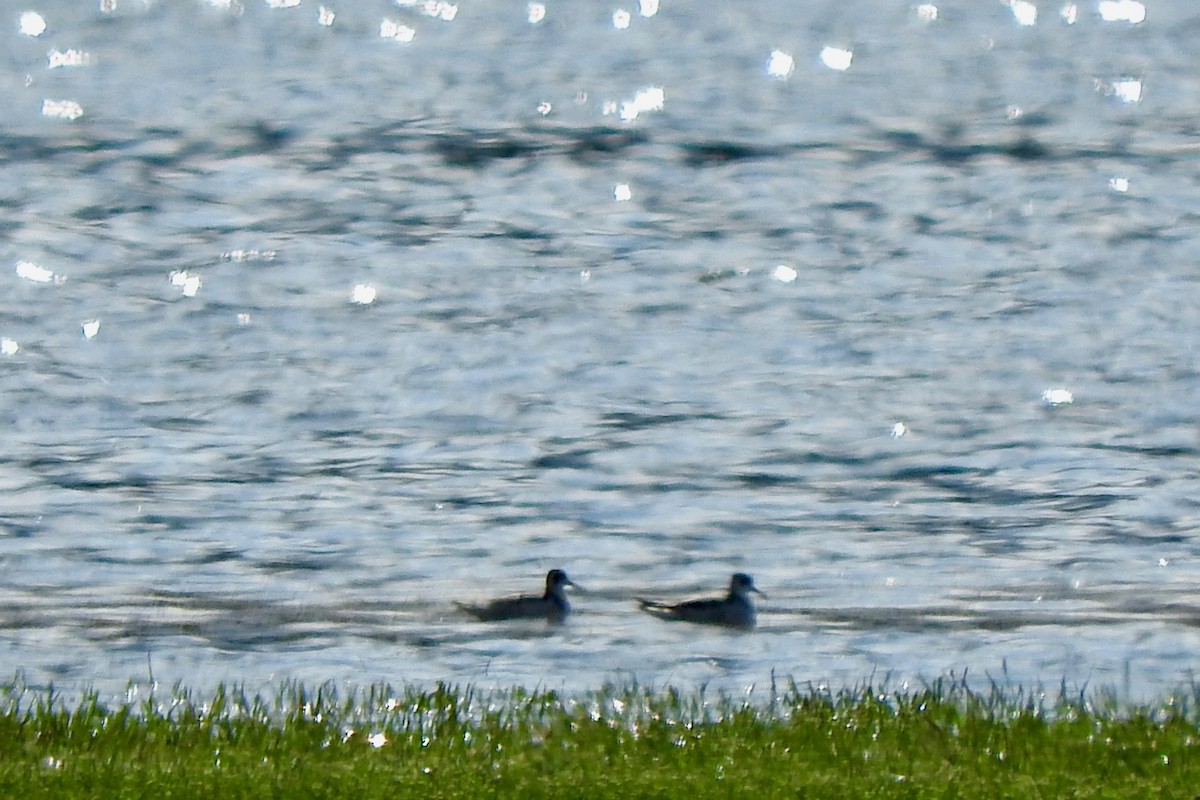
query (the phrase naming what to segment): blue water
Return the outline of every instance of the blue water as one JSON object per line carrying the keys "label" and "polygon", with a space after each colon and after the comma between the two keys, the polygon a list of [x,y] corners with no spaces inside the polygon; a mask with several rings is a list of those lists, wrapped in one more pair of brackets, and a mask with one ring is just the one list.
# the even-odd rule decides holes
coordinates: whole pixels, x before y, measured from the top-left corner
{"label": "blue water", "polygon": [[[968,674],[1021,684],[1105,686],[1139,699],[1189,683],[1200,646],[1200,420],[1197,123],[1200,14],[1185,0],[1148,2],[1144,22],[1105,20],[1100,3],[1029,6],[985,1],[931,7],[895,2],[697,4],[626,5],[628,28],[613,23],[620,4],[546,2],[544,20],[528,2],[362,3],[298,4],[45,0],[0,10],[0,414],[0,672],[60,686],[121,688],[128,680],[266,686],[281,680],[593,687],[607,680],[742,689],[779,676],[835,686]],[[735,570],[750,572],[767,595],[750,635],[668,624],[639,613],[631,598],[717,592]],[[475,624],[451,604],[539,587],[548,568],[564,567],[585,589],[567,626]]]}

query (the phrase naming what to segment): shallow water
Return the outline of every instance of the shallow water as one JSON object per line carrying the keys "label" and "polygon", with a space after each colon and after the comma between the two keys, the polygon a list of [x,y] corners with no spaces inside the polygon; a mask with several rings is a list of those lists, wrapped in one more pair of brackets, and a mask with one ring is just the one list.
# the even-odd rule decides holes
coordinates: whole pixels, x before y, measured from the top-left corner
{"label": "shallow water", "polygon": [[[589,687],[608,679],[739,688],[779,675],[835,685],[980,673],[1019,684],[1105,685],[1138,698],[1189,682],[1198,646],[1197,242],[1196,13],[1186,2],[1155,2],[1140,23],[1104,20],[1097,5],[1079,5],[1074,22],[1043,3],[1035,25],[1019,24],[1025,6],[984,3],[939,7],[936,19],[897,2],[758,3],[712,11],[671,1],[618,29],[608,4],[549,5],[538,23],[526,2],[334,7],[328,26],[309,2],[293,8],[120,0],[114,4],[39,3],[43,34],[21,33],[21,9],[8,7],[0,67],[0,338],[5,431],[0,460],[0,671],[61,685],[117,687],[148,676],[200,687],[222,681],[435,681]],[[638,613],[631,597],[714,593],[741,569],[767,593],[754,634],[671,625]],[[535,589],[556,565],[586,587],[567,626],[478,625],[451,603]],[[854,53],[845,71],[821,63],[827,45]],[[774,49],[795,58],[790,75],[768,75]],[[51,53],[75,50],[79,65],[51,66]],[[1069,390],[1071,403],[1043,400],[1052,389]],[[380,36],[407,25],[410,43]]]}

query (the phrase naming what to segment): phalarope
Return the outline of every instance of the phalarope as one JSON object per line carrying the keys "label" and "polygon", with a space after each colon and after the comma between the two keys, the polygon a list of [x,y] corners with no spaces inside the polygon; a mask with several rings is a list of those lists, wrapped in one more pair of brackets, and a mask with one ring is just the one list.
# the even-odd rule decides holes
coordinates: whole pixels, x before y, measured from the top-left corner
{"label": "phalarope", "polygon": [[749,593],[764,594],[755,587],[750,575],[743,573],[734,573],[731,578],[727,595],[721,598],[696,599],[672,604],[640,598],[636,598],[642,609],[659,618],[740,628],[753,628],[756,623],[756,611]]}
{"label": "phalarope", "polygon": [[571,608],[564,591],[568,586],[579,588],[562,569],[552,569],[547,573],[544,595],[522,595],[497,599],[481,605],[455,604],[460,609],[483,621],[495,621],[519,619],[544,619],[549,622],[559,623],[564,621]]}

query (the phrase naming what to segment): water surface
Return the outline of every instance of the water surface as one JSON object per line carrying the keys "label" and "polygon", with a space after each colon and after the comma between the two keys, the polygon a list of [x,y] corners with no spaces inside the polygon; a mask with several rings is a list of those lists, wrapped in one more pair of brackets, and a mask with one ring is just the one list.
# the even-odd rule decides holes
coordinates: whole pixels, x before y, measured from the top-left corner
{"label": "water surface", "polygon": [[[780,675],[837,686],[879,679],[919,681],[961,671],[1024,684],[1105,685],[1139,698],[1189,682],[1200,639],[1197,585],[1197,323],[1196,13],[1188,2],[1154,2],[1140,23],[1104,19],[1097,4],[1061,9],[987,2],[930,7],[872,1],[802,4],[630,6],[627,29],[606,3],[547,4],[541,21],[528,2],[330,6],[121,1],[90,6],[47,0],[35,7],[47,30],[33,37],[13,5],[0,18],[0,209],[0,379],[5,427],[0,455],[0,671],[60,685],[122,687],[128,679],[214,683],[434,681],[583,688],[611,679],[739,689]],[[670,625],[638,613],[631,597],[717,592],[735,570],[750,572],[766,594],[754,634]],[[539,587],[548,568],[564,567],[585,589],[567,626],[478,625],[451,604]],[[844,71],[822,62],[825,47],[853,54]]]}

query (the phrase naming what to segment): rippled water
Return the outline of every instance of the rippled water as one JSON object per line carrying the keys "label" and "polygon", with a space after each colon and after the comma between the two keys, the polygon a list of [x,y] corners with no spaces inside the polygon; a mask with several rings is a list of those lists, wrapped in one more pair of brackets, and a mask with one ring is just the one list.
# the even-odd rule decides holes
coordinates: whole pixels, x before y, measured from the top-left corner
{"label": "rippled water", "polygon": [[[882,2],[628,5],[628,23],[600,2],[534,3],[240,5],[110,0],[6,7],[0,20],[0,380],[5,425],[0,467],[0,671],[67,685],[119,686],[148,676],[198,687],[221,681],[437,681],[582,687],[632,676],[644,682],[741,687],[778,675],[834,685],[933,678],[952,670],[1010,681],[1107,685],[1139,697],[1189,681],[1199,645],[1197,252],[1200,17],[1188,1],[1151,3],[1142,22],[1104,19],[1137,3],[1064,4],[962,3],[938,7]],[[674,626],[638,613],[631,597],[716,592],[736,569],[750,572],[767,595],[753,634]],[[535,589],[556,565],[586,587],[567,626],[479,625],[451,603]]]}

